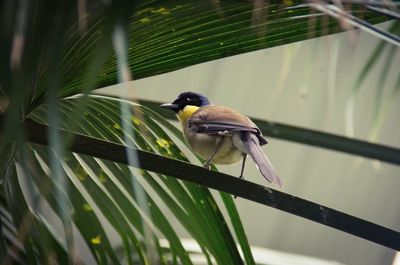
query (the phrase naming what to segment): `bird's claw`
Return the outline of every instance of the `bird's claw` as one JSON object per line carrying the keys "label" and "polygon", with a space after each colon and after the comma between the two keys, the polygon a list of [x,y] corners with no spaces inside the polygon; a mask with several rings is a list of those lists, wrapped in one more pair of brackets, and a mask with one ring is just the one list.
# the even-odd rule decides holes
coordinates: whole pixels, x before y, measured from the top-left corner
{"label": "bird's claw", "polygon": [[223,136],[229,134],[229,131],[227,130],[223,130],[225,131],[220,131],[219,130],[218,135]]}
{"label": "bird's claw", "polygon": [[211,168],[210,163],[207,163],[207,162],[203,164],[203,167],[209,170],[211,170]]}

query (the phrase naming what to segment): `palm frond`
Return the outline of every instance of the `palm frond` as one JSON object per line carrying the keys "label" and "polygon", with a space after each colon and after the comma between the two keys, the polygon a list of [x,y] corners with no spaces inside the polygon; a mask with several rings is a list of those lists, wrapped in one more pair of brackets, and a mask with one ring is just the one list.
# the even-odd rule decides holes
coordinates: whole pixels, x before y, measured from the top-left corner
{"label": "palm frond", "polygon": [[[71,194],[65,194],[67,200],[72,204],[72,198],[79,197],[78,189],[82,188],[86,190],[89,198],[79,203],[73,204],[74,209],[80,205],[89,205],[89,208],[99,209],[101,213],[120,234],[122,242],[127,242],[123,237],[126,233],[132,239],[137,232],[143,237],[143,228],[140,228],[140,222],[147,226],[156,234],[161,234],[169,240],[172,247],[170,251],[186,264],[192,264],[187,254],[180,243],[178,237],[155,201],[161,199],[174,214],[189,233],[198,240],[206,255],[211,255],[220,263],[228,262],[241,263],[241,259],[233,236],[226,224],[225,220],[210,192],[203,187],[186,182],[182,183],[172,178],[143,171],[134,171],[126,166],[92,158],[88,156],[72,155],[67,152],[63,166],[66,175],[70,179],[68,184]],[[134,138],[129,142],[142,149],[180,158],[186,160],[182,153],[165,132],[157,123],[161,118],[145,108],[129,103],[133,110],[134,115],[130,117],[121,116],[120,101],[112,98],[96,97],[90,97],[84,114],[85,118],[80,124],[77,132],[109,141],[126,144],[123,131],[121,118],[129,120],[128,129],[134,131]],[[254,264],[244,231],[238,218],[237,211],[230,196],[222,194],[224,202],[231,217],[234,228],[248,264]],[[132,179],[128,177],[132,173],[139,180],[140,185],[147,183],[153,192],[147,191],[146,196],[150,211],[150,215],[146,216],[144,211],[138,205],[133,187],[137,183],[132,183]],[[79,104],[80,98],[71,98],[60,103],[60,125],[65,127],[69,124],[68,120],[74,117],[75,106]],[[41,161],[49,161],[49,152],[38,146],[32,146]],[[46,122],[46,106],[32,113],[32,117],[42,122]],[[135,231],[129,232],[129,222],[135,227]],[[93,237],[88,237],[87,244],[91,241]],[[91,205],[90,201],[95,202],[96,206]],[[130,245],[137,246],[134,241]],[[215,236],[207,237],[208,233]],[[152,199],[157,194],[158,199]],[[164,191],[166,187],[168,192]]]}
{"label": "palm frond", "polygon": [[[396,250],[400,250],[400,232],[373,223],[303,199],[269,188],[214,171],[210,171],[202,167],[195,166],[184,161],[172,159],[149,152],[93,138],[82,135],[76,135],[76,143],[70,147],[76,152],[86,154],[108,160],[117,161],[124,164],[130,164],[124,149],[129,148],[136,150],[139,159],[131,166],[171,176],[184,180],[192,182],[222,191],[285,211],[354,235]],[[36,132],[43,131],[45,126],[32,122],[31,123],[32,128],[38,129],[29,137],[30,141],[41,144],[46,144],[47,140]]]}

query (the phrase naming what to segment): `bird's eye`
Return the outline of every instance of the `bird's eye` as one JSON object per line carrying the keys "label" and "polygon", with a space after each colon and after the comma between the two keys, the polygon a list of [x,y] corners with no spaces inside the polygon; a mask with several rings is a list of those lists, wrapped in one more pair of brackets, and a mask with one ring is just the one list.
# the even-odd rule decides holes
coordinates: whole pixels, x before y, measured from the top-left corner
{"label": "bird's eye", "polygon": [[190,101],[190,98],[186,98],[186,101]]}

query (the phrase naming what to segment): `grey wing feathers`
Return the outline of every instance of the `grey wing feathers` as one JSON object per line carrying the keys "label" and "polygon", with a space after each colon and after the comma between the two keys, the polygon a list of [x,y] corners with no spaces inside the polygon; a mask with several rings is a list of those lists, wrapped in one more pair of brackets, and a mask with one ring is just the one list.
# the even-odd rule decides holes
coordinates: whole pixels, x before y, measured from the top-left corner
{"label": "grey wing feathers", "polygon": [[242,140],[245,150],[252,158],[256,164],[258,169],[265,178],[269,181],[276,184],[281,187],[282,185],[281,181],[276,171],[267,157],[260,147],[257,136],[251,133],[244,133],[242,136]]}
{"label": "grey wing feathers", "polygon": [[248,132],[252,133],[256,135],[259,141],[260,145],[263,145],[268,143],[266,139],[262,135],[260,131],[256,126],[252,127],[233,122],[217,121],[197,121],[195,122],[191,122],[190,125],[194,131],[199,132],[197,133],[215,134],[226,131],[231,133],[236,132]]}
{"label": "grey wing feathers", "polygon": [[250,132],[257,133],[257,129],[239,124],[230,122],[210,121],[206,122],[203,122],[198,124],[194,124],[196,125],[196,131],[200,133],[205,133],[212,134],[217,133],[223,131],[233,132],[242,131],[246,131]]}

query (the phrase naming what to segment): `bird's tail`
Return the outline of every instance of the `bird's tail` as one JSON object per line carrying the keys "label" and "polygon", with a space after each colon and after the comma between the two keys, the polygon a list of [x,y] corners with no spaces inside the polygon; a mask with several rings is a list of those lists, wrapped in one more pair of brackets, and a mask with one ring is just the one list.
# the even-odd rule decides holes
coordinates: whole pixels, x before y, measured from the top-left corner
{"label": "bird's tail", "polygon": [[251,156],[255,163],[258,169],[265,178],[269,181],[281,187],[282,185],[281,181],[276,171],[267,157],[261,148],[257,137],[255,134],[247,132],[244,136],[245,139],[242,140],[247,153]]}

